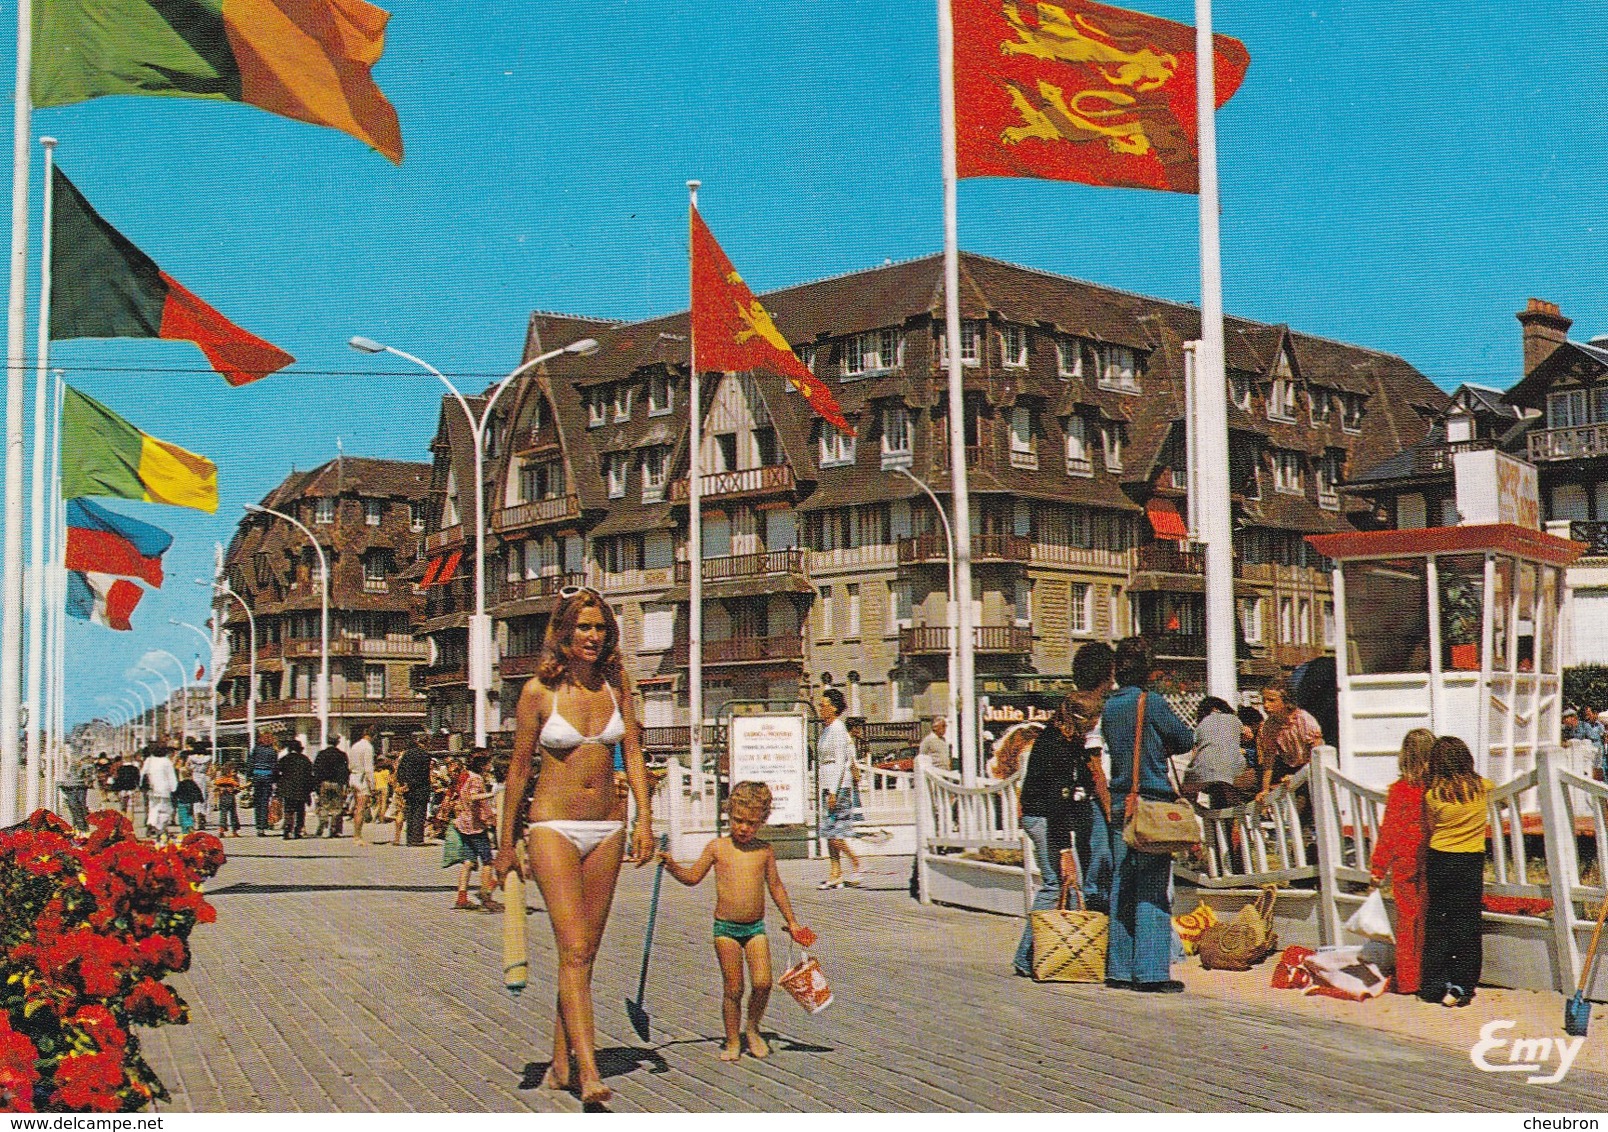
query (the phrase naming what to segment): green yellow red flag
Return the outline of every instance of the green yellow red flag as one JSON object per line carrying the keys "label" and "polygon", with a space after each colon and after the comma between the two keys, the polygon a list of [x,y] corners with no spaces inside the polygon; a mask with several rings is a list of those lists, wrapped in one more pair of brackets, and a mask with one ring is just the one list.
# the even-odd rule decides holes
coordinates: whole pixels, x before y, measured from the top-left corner
{"label": "green yellow red flag", "polygon": [[[1195,30],[1191,26],[1087,0],[1029,3],[1016,0],[951,0],[954,29],[955,117],[959,177],[1007,176],[1064,180],[1102,186],[1146,188],[1191,193],[1199,192]],[[1239,88],[1250,61],[1244,43],[1225,35],[1214,35],[1215,97],[1219,107]]]}
{"label": "green yellow red flag", "polygon": [[147,434],[94,399],[69,386],[65,388],[62,410],[62,495],[67,499],[89,496],[122,498],[181,506],[215,513],[218,503],[216,466],[212,461]]}
{"label": "green yellow red flag", "polygon": [[365,142],[398,164],[404,150],[396,112],[371,77],[371,69],[382,55],[388,13],[364,0],[34,0],[31,94],[36,107],[62,106],[101,96],[121,94],[171,96],[243,102],[297,120],[341,130]]}
{"label": "green yellow red flag", "polygon": [[699,370],[738,372],[760,370],[782,376],[805,398],[815,412],[843,433],[855,435],[829,388],[801,362],[768,313],[736,271],[695,208],[691,210],[691,250],[692,266],[691,323]]}

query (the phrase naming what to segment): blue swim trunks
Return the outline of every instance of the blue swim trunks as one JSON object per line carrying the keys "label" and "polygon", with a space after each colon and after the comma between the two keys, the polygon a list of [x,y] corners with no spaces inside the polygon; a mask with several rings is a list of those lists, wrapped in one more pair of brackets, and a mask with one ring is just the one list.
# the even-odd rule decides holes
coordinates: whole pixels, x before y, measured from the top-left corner
{"label": "blue swim trunks", "polygon": [[716,918],[714,922],[713,935],[715,939],[728,938],[742,944],[755,937],[765,935],[765,922],[763,918],[750,922],[737,922]]}

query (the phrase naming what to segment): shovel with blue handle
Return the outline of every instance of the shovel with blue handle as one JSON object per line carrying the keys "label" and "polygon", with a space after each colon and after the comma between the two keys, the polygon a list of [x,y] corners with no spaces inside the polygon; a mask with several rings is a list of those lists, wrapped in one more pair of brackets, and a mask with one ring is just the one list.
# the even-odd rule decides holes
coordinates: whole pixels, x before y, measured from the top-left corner
{"label": "shovel with blue handle", "polygon": [[[634,1030],[643,1041],[650,1041],[650,1018],[641,1004],[643,1000],[662,880],[665,866],[662,857],[657,864],[653,883],[646,929],[638,990],[635,1000],[628,999],[625,1004],[629,1020]],[[668,835],[661,835],[658,842],[659,853],[663,853],[668,847]]]}

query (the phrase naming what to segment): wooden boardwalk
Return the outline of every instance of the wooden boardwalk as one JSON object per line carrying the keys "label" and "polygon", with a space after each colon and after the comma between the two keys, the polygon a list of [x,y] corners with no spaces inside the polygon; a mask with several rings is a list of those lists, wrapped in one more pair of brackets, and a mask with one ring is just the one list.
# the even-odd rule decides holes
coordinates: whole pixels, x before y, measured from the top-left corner
{"label": "wooden boardwalk", "polygon": [[[596,974],[600,1060],[615,1093],[614,1111],[1375,1110],[1569,1111],[1599,1108],[1608,1090],[1601,1053],[1588,1045],[1568,1078],[1553,1086],[1526,1085],[1522,1075],[1478,1073],[1464,1051],[1202,994],[1146,996],[1089,986],[1041,986],[1009,975],[1009,959],[1021,921],[917,904],[904,892],[908,861],[884,857],[867,889],[818,893],[821,862],[783,862],[783,873],[801,915],[815,930],[837,1000],[823,1015],[807,1016],[778,987],[767,1020],[776,1051],[768,1061],[718,1062],[719,983],[710,945],[712,881],[696,891],[666,884],[646,1004],[654,1022],[652,1045],[636,1040],[622,1007],[635,988],[651,869],[626,872]],[[551,1029],[553,954],[545,915],[531,916],[531,990],[516,1001],[500,985],[500,918],[448,910],[454,876],[439,869],[439,850],[256,837],[226,841],[232,860],[210,886],[220,921],[196,930],[194,968],[175,981],[193,1009],[191,1024],[146,1033],[146,1050],[181,1111],[579,1111],[575,1098],[538,1091]],[[1426,1011],[1426,1020],[1452,1016],[1477,1032],[1483,998],[1469,1011]],[[778,972],[786,961],[786,936],[772,935]]]}

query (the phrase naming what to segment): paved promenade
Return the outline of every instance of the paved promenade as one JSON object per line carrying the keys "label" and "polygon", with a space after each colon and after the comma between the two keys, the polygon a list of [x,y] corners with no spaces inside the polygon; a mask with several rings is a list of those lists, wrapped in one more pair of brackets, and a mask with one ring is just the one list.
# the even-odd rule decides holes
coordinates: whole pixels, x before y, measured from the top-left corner
{"label": "paved promenade", "polygon": [[[634,993],[652,868],[625,873],[602,950],[596,980],[600,1060],[618,1111],[1235,1110],[1501,1110],[1554,1112],[1600,1108],[1608,1093],[1601,1017],[1569,1077],[1555,1086],[1526,1085],[1522,1074],[1480,1074],[1466,1053],[1500,996],[1483,994],[1473,1009],[1423,1011],[1424,1025],[1455,1028],[1426,1042],[1222,993],[1149,996],[1085,986],[1039,986],[1008,974],[1020,921],[916,904],[906,894],[907,859],[872,859],[879,871],[863,891],[816,892],[822,862],[782,862],[783,875],[803,920],[815,928],[837,1001],[820,1016],[806,1016],[778,986],[766,1021],[776,1050],[768,1061],[718,1062],[719,984],[710,944],[712,881],[693,891],[667,880],[645,1004],[654,1022],[652,1045],[636,1040],[622,1005]],[[517,1001],[500,986],[500,917],[448,910],[455,874],[439,869],[440,849],[255,837],[226,841],[231,861],[209,886],[220,920],[196,929],[194,969],[175,980],[194,1013],[190,1025],[145,1032],[149,1058],[173,1092],[172,1109],[208,1111],[579,1111],[576,1098],[537,1089],[551,1043],[553,951],[545,914],[530,916],[531,989]],[[1245,976],[1194,971],[1189,979],[1267,981],[1267,966]],[[779,973],[786,961],[786,936],[772,935]],[[1561,1002],[1553,995],[1544,1005],[1561,1018]]]}

